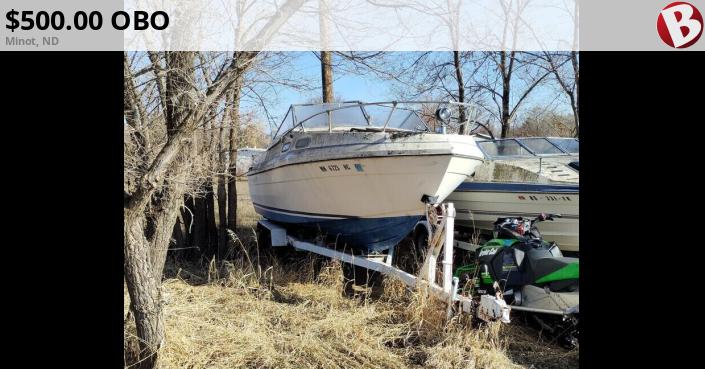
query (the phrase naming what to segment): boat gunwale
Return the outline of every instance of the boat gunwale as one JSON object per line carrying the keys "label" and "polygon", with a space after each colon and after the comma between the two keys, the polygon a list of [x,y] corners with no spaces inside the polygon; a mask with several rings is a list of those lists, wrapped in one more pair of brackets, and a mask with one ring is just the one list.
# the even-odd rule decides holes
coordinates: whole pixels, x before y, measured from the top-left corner
{"label": "boat gunwale", "polygon": [[[579,183],[559,182],[545,183],[523,182],[482,181],[465,181],[458,186],[453,192],[484,192],[507,193],[534,193],[563,195],[570,194],[579,194]],[[475,186],[480,187],[484,186],[489,187],[495,187],[490,189],[474,188],[461,188],[464,186]],[[524,190],[524,188],[533,188],[529,190]]]}
{"label": "boat gunwale", "polygon": [[358,155],[351,155],[346,153],[342,153],[338,156],[334,156],[323,159],[308,160],[304,160],[297,162],[283,164],[255,171],[251,171],[246,174],[248,177],[284,167],[294,165],[300,165],[312,163],[324,162],[334,160],[359,159],[375,159],[397,157],[419,157],[442,156],[448,156],[483,161],[484,158],[468,155],[459,154],[450,152],[446,153],[415,154],[391,154],[388,152],[378,154],[365,156],[358,153]]}

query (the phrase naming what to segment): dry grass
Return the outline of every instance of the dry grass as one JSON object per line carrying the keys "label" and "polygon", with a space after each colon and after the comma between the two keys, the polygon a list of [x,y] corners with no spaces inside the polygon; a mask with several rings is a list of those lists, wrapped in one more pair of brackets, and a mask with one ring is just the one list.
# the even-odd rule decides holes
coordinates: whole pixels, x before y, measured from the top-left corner
{"label": "dry grass", "polygon": [[[352,297],[344,294],[346,281],[339,263],[324,260],[314,255],[304,254],[289,260],[286,265],[261,266],[254,245],[253,232],[244,227],[236,244],[248,253],[241,252],[237,261],[218,263],[206,261],[196,265],[168,265],[163,290],[165,305],[166,341],[160,354],[160,367],[165,368],[478,368],[524,368],[536,363],[538,367],[556,367],[577,366],[577,354],[567,358],[545,356],[539,361],[507,351],[514,344],[507,340],[518,335],[504,326],[497,324],[475,328],[463,316],[446,323],[444,309],[437,307],[425,295],[408,290],[401,282],[385,279],[381,297],[368,297],[364,292]],[[541,351],[535,337],[523,337],[524,344],[517,352]],[[248,225],[253,226],[257,218],[249,203],[244,202],[239,210],[242,217],[251,221]],[[126,325],[127,345],[134,345],[134,326],[129,321]],[[129,296],[125,290],[125,313],[127,313]],[[561,366],[553,365],[560,358]]]}
{"label": "dry grass", "polygon": [[[399,283],[389,283],[384,287],[391,292],[378,299],[348,297],[343,295],[343,281],[340,263],[325,261],[316,279],[306,281],[316,263],[304,256],[299,265],[288,272],[258,275],[254,270],[239,271],[239,267],[225,263],[217,271],[204,269],[202,274],[180,270],[177,277],[164,281],[165,314],[167,331],[166,343],[161,354],[161,367],[167,368],[409,368],[422,366],[432,368],[518,368],[504,353],[505,342],[500,341],[496,325],[489,329],[473,329],[459,322],[446,325],[439,317],[444,309],[434,309],[423,297],[405,290]],[[134,328],[128,325],[126,334],[131,335]]]}

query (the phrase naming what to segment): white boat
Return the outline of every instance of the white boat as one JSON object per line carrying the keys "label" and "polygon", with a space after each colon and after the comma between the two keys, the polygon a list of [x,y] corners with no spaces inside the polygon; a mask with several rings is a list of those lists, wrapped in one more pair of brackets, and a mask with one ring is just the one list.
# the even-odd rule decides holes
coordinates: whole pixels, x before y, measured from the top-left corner
{"label": "white boat", "polygon": [[241,176],[246,174],[252,166],[257,159],[259,157],[265,153],[266,149],[256,148],[243,148],[237,150],[236,163],[236,176]]}
{"label": "white boat", "polygon": [[476,141],[488,160],[484,164],[477,167],[475,173],[460,185],[445,201],[454,202],[457,212],[456,225],[487,233],[493,229],[493,224],[499,217],[534,216],[540,213],[560,214],[562,218],[557,218],[553,221],[542,222],[539,228],[545,240],[557,242],[561,250],[579,253],[579,140],[572,138],[540,137]]}
{"label": "white boat", "polygon": [[[369,253],[383,251],[395,245],[411,231],[425,211],[425,202],[440,203],[483,161],[483,154],[475,143],[474,136],[432,133],[416,111],[408,107],[412,102],[395,102],[373,103],[347,102],[326,104],[292,105],[274,137],[271,145],[247,174],[252,201],[257,212],[265,218],[291,228],[315,230],[334,239],[340,245],[346,245]],[[440,103],[453,108],[458,106],[453,103]],[[424,116],[427,122],[436,118]],[[429,108],[426,102],[421,108]]]}

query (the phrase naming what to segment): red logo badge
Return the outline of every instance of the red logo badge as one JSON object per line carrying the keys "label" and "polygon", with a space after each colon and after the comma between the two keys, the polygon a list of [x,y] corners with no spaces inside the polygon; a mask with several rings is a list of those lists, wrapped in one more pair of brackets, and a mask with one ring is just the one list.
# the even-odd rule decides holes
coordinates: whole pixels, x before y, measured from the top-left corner
{"label": "red logo badge", "polygon": [[703,30],[703,19],[701,14],[696,7],[686,2],[673,2],[667,6],[660,12],[657,22],[657,27],[658,33],[662,40],[668,45],[675,48],[686,48],[697,42],[701,35]]}

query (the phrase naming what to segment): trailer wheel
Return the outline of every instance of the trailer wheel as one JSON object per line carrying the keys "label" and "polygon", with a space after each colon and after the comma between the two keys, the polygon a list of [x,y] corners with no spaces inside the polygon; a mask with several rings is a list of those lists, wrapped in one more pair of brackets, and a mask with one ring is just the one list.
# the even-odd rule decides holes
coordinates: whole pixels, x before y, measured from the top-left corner
{"label": "trailer wheel", "polygon": [[423,262],[423,254],[425,254],[428,248],[428,233],[425,228],[421,228],[416,232],[416,236],[414,240],[416,252],[420,257]]}
{"label": "trailer wheel", "polygon": [[397,245],[395,247],[393,264],[397,267],[404,271],[415,275],[423,264],[425,254],[428,243],[428,237],[425,227],[418,227],[412,232]]}

